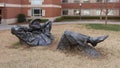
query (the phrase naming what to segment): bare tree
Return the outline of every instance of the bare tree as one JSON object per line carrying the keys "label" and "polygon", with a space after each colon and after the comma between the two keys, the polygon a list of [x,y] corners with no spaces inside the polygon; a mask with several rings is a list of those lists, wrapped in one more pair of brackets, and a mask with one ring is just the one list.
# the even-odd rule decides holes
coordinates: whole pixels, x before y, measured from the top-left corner
{"label": "bare tree", "polygon": [[100,12],[100,20],[102,20],[102,13],[103,9],[101,7]]}
{"label": "bare tree", "polygon": [[105,25],[107,25],[108,19],[108,14],[109,13],[108,9],[109,11],[108,6],[108,0],[106,0],[104,1],[105,5]]}
{"label": "bare tree", "polygon": [[105,25],[109,24],[108,23],[108,15],[110,11],[114,8],[114,4],[112,4],[111,10],[108,6],[108,0],[104,0],[104,5],[105,11],[103,11],[105,14]]}
{"label": "bare tree", "polygon": [[100,20],[102,20],[102,14],[103,8],[103,4],[102,0],[101,0],[99,6],[100,4],[99,8],[100,6]]}

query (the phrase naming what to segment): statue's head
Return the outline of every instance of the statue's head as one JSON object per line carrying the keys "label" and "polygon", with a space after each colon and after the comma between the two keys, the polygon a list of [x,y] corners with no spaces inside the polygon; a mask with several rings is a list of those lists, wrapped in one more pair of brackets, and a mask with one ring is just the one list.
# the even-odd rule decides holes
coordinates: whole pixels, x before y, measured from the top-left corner
{"label": "statue's head", "polygon": [[15,35],[18,35],[23,34],[27,31],[27,27],[17,26],[15,26],[11,28],[11,33]]}

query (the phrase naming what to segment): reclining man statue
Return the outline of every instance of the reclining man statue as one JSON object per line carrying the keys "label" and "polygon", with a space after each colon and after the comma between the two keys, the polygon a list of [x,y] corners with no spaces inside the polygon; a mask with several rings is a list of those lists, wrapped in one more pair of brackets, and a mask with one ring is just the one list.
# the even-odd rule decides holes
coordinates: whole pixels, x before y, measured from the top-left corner
{"label": "reclining man statue", "polygon": [[31,46],[37,46],[42,45],[40,46],[44,45],[48,45],[52,43],[53,39],[53,38],[50,32],[52,27],[52,22],[51,21],[47,21],[45,24],[41,25],[39,21],[37,19],[33,20],[29,25],[29,29],[28,27],[20,26],[15,26],[11,28],[11,33],[15,35],[19,38],[19,40]]}
{"label": "reclining man statue", "polygon": [[[62,50],[70,49],[70,50],[74,48],[75,47],[77,47],[83,49],[83,51],[90,55],[94,56],[98,56],[101,54],[95,50],[96,49],[92,47],[94,47],[99,43],[105,40],[108,36],[108,35],[97,37],[92,37],[88,36],[78,33],[77,33],[70,31],[65,31],[61,38],[61,39],[58,45],[57,49]],[[87,43],[89,43],[93,46],[91,46]]]}

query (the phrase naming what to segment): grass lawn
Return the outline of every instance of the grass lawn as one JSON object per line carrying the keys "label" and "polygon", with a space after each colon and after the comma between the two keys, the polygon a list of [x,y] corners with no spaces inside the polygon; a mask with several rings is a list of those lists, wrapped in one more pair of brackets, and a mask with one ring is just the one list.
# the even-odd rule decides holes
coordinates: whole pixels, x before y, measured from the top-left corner
{"label": "grass lawn", "polygon": [[120,31],[120,25],[116,25],[110,24],[106,25],[102,24],[87,24],[86,26],[89,28],[96,29],[105,30],[116,31]]}
{"label": "grass lawn", "polygon": [[[32,47],[30,48],[24,45],[20,45],[19,42],[18,38],[17,38],[13,35],[10,32],[10,30],[2,31],[0,31],[0,56],[0,68],[120,68],[120,33],[119,31],[115,31],[99,30],[86,28],[86,26],[84,25],[70,24],[66,24],[68,25],[53,25],[52,32],[55,38],[54,42],[49,46],[41,47],[42,46]],[[94,37],[95,37],[107,34],[109,35],[108,40],[107,38],[104,42],[97,44],[99,45],[95,48],[102,53],[102,57],[98,58],[92,58],[85,55],[80,52],[75,52],[77,51],[71,52],[63,52],[56,50],[56,48],[62,35],[65,30],[71,30],[77,32]]]}

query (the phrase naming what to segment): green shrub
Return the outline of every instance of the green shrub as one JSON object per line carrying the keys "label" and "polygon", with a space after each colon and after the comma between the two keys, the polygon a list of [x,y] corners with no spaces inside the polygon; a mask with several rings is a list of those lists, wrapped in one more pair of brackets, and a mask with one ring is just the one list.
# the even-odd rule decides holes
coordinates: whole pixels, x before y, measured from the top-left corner
{"label": "green shrub", "polygon": [[63,17],[58,17],[60,18],[56,18],[55,21],[56,22],[58,22],[63,21]]}
{"label": "green shrub", "polygon": [[17,22],[19,23],[27,21],[26,20],[26,16],[23,14],[18,14],[17,17]]}
{"label": "green shrub", "polygon": [[48,19],[41,19],[42,24],[43,23],[48,21]]}
{"label": "green shrub", "polygon": [[80,16],[63,16],[63,19],[80,19]]}
{"label": "green shrub", "polygon": [[101,17],[97,16],[83,16],[82,20],[83,19],[99,19]]}

